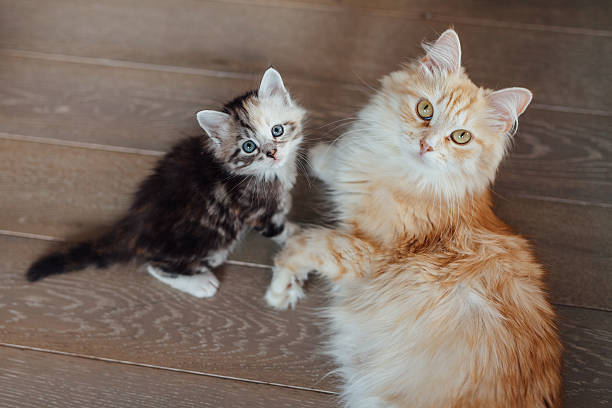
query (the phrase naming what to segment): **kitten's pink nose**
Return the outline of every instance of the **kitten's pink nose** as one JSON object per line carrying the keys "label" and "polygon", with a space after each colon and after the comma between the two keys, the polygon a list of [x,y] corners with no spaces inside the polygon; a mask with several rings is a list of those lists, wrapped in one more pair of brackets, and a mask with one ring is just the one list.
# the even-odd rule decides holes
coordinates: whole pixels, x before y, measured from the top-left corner
{"label": "kitten's pink nose", "polygon": [[420,155],[422,155],[427,152],[433,151],[433,148],[424,140],[426,139],[421,139],[420,144]]}
{"label": "kitten's pink nose", "polygon": [[267,151],[266,153],[267,157],[273,158],[275,161],[277,158],[277,149],[275,148],[272,149]]}

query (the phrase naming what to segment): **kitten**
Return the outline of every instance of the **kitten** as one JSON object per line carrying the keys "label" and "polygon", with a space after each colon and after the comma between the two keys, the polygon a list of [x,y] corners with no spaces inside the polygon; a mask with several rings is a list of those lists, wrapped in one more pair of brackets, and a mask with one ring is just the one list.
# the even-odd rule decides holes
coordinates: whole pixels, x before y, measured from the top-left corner
{"label": "kitten", "polygon": [[306,112],[292,101],[278,72],[271,67],[265,72],[258,90],[249,92],[227,103],[221,112],[208,110],[197,113],[197,120],[208,136],[193,137],[180,141],[164,157],[153,172],[141,185],[126,216],[115,224],[110,231],[94,241],[81,243],[62,253],[51,254],[34,263],[26,274],[31,282],[49,275],[82,269],[90,265],[105,267],[116,262],[125,262],[135,258],[148,264],[147,269],[150,274],[168,285],[197,297],[211,297],[217,292],[219,282],[210,269],[221,265],[246,230],[251,227],[282,244],[296,227],[285,219],[291,205],[289,193],[296,179],[296,154],[302,139],[302,121]]}
{"label": "kitten", "polygon": [[333,333],[329,351],[337,359],[344,382],[343,395],[348,407],[503,407],[507,408],[560,407],[561,347],[553,320],[554,314],[544,292],[542,268],[535,260],[528,242],[515,234],[493,214],[488,189],[515,130],[517,119],[531,101],[532,93],[523,87],[493,91],[475,86],[461,68],[461,50],[458,35],[449,29],[432,45],[425,45],[426,55],[420,60],[383,78],[382,88],[363,110],[351,130],[334,146],[317,146],[310,152],[313,172],[329,186],[339,220],[337,229],[311,228],[289,238],[284,250],[276,257],[273,278],[265,299],[277,309],[292,306],[303,295],[301,283],[313,269],[331,281],[333,301],[327,312]]}

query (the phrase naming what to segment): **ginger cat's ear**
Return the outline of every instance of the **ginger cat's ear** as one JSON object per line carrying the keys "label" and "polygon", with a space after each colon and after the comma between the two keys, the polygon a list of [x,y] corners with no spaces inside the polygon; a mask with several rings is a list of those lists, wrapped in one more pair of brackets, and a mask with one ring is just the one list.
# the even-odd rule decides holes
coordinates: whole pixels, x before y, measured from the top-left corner
{"label": "ginger cat's ear", "polygon": [[422,44],[427,54],[421,59],[421,63],[424,68],[432,72],[439,71],[450,73],[459,71],[461,67],[461,47],[458,35],[454,30],[448,29],[432,44]]}
{"label": "ginger cat's ear", "polygon": [[516,124],[520,115],[524,112],[530,103],[533,96],[531,91],[525,88],[515,87],[507,88],[493,92],[487,96],[489,109],[496,121],[498,121],[505,132],[510,131]]}

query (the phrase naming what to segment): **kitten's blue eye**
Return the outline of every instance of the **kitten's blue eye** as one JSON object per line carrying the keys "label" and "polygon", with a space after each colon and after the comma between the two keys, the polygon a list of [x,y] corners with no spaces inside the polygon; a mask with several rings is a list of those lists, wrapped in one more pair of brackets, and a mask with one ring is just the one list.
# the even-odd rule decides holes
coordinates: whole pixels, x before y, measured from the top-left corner
{"label": "kitten's blue eye", "polygon": [[274,125],[271,130],[272,136],[275,137],[279,137],[284,133],[284,129],[282,125]]}
{"label": "kitten's blue eye", "polygon": [[244,152],[248,153],[252,153],[256,148],[256,145],[253,141],[249,140],[242,144],[242,148]]}

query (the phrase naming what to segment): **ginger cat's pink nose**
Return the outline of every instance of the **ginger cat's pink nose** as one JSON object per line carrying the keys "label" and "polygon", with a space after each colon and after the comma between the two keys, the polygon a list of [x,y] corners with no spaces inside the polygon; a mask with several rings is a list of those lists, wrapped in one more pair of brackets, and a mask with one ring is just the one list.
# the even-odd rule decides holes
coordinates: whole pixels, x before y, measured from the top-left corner
{"label": "ginger cat's pink nose", "polygon": [[420,155],[422,155],[427,152],[433,151],[433,148],[423,139],[421,139],[420,144]]}

